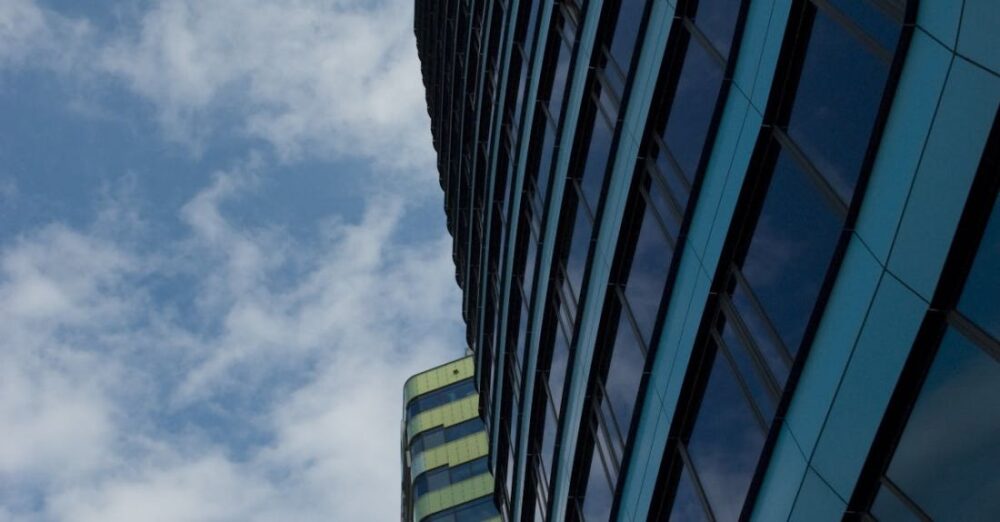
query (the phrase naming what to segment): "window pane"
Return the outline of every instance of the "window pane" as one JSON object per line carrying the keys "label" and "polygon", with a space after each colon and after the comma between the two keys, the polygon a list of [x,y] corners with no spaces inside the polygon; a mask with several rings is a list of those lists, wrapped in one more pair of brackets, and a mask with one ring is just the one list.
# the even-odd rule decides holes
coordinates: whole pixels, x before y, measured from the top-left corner
{"label": "window pane", "polygon": [[563,98],[572,55],[572,49],[570,45],[560,37],[559,40],[559,52],[555,66],[554,77],[548,105],[550,113],[552,114],[554,120],[558,123],[561,112],[563,102]]}
{"label": "window pane", "polygon": [[920,519],[907,508],[898,497],[883,487],[878,493],[869,514],[874,516],[878,521],[885,522],[920,522]]}
{"label": "window pane", "polygon": [[870,0],[828,0],[834,7],[849,17],[864,29],[867,34],[872,37],[887,50],[891,52],[895,49],[899,38],[901,26],[882,9],[877,7]]}
{"label": "window pane", "polygon": [[[547,200],[549,185],[550,174],[553,167],[552,160],[555,149],[556,138],[555,125],[546,118],[546,122],[543,139],[541,146],[541,155],[538,166],[538,173],[534,195],[539,209],[544,209]],[[540,110],[540,116],[544,117]]]}
{"label": "window pane", "polygon": [[583,519],[587,522],[603,522],[610,519],[610,513],[613,500],[613,495],[606,477],[598,450],[595,444],[588,477],[586,490],[582,506]]}
{"label": "window pane", "polygon": [[695,39],[689,38],[687,51],[663,138],[685,174],[692,179],[702,153],[711,119],[723,78],[723,69]]}
{"label": "window pane", "polygon": [[612,130],[600,114],[594,116],[594,125],[580,184],[584,196],[592,212],[597,212],[597,204],[603,188],[604,179],[608,164],[612,140]]}
{"label": "window pane", "polygon": [[566,270],[574,295],[579,301],[586,261],[589,250],[592,230],[590,219],[585,210],[578,204],[576,210],[576,217],[568,256],[566,264]]}
{"label": "window pane", "polygon": [[636,245],[624,291],[626,299],[635,319],[644,342],[648,345],[651,343],[653,330],[665,286],[669,265],[673,252],[654,216],[651,207],[647,206],[645,210],[636,241]]}
{"label": "window pane", "polygon": [[723,327],[721,336],[733,359],[736,367],[750,391],[752,398],[766,420],[770,421],[774,413],[776,405],[776,397],[769,393],[765,378],[761,373],[761,369],[755,363],[749,350],[738,335],[730,323]]}
{"label": "window pane", "polygon": [[545,477],[545,483],[548,484],[553,468],[554,448],[557,435],[558,425],[558,421],[550,407],[546,406],[545,410],[544,423],[540,453],[543,470],[549,475]]}
{"label": "window pane", "polygon": [[707,498],[718,520],[738,520],[750,482],[764,442],[764,433],[754,418],[729,365],[722,356],[716,356],[688,446],[690,458],[703,486]]}
{"label": "window pane", "polygon": [[887,66],[844,29],[822,12],[818,10],[809,40],[807,52],[788,127],[788,133],[829,181],[844,201],[850,201],[869,140],[887,76]]}
{"label": "window pane", "polygon": [[1000,216],[1000,199],[994,206],[989,224],[983,236],[973,265],[964,288],[958,308],[963,314],[996,339],[1000,339],[1000,308],[996,304],[997,297],[1000,293]]}
{"label": "window pane", "polygon": [[833,254],[842,225],[842,219],[835,214],[806,174],[796,168],[786,154],[782,153],[777,162],[767,195],[743,267],[743,273],[779,335],[793,355],[797,351]]}
{"label": "window pane", "polygon": [[555,335],[556,338],[553,347],[553,354],[548,379],[548,383],[556,415],[558,416],[561,409],[561,402],[567,369],[569,354],[569,346],[565,337],[561,331],[557,331]]}
{"label": "window pane", "polygon": [[726,57],[730,49],[740,7],[740,0],[698,0],[697,5],[697,11],[694,19],[697,26],[705,35],[719,53]]}
{"label": "window pane", "polygon": [[626,316],[622,313],[619,322],[605,386],[608,397],[606,399],[612,408],[622,437],[627,438],[632,416],[634,411],[638,390],[645,363],[645,359],[633,330]]}
{"label": "window pane", "polygon": [[[610,53],[623,75],[627,77],[641,24],[645,6],[645,2],[640,0],[623,0],[620,5],[613,37],[610,47]],[[623,91],[620,86],[616,86],[619,90],[618,94],[622,95]],[[611,74],[617,75],[617,71]]]}
{"label": "window pane", "polygon": [[673,522],[692,522],[707,521],[707,519],[692,482],[688,470],[684,467],[681,474],[670,514],[669,520]]}
{"label": "window pane", "polygon": [[1000,363],[951,329],[945,337],[920,393],[887,472],[888,477],[929,515],[936,520],[992,520],[1000,511],[1000,479],[997,474],[1000,464]]}

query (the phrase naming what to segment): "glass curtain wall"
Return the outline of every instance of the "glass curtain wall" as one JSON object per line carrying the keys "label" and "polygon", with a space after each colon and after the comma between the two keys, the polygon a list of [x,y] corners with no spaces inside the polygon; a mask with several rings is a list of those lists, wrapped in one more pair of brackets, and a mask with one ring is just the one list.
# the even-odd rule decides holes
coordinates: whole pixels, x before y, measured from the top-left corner
{"label": "glass curtain wall", "polygon": [[822,310],[823,289],[836,274],[835,260],[850,207],[859,203],[864,184],[859,182],[879,139],[875,123],[893,93],[886,87],[901,33],[905,5],[896,2],[845,0],[795,1],[766,119],[775,123],[764,127],[748,173],[740,209],[729,235],[735,247],[723,257],[715,284],[722,291],[710,302],[688,372],[661,469],[655,498],[663,499],[657,516],[701,520],[737,520],[746,508],[750,490],[774,416],[797,355],[809,341],[809,326]]}
{"label": "glass curtain wall", "polygon": [[724,97],[724,82],[741,6],[738,0],[679,2],[644,140],[642,158],[635,173],[612,274],[611,289],[606,300],[592,372],[574,484],[572,517],[589,521],[606,520],[611,515],[639,397],[641,379],[657,336],[656,323],[665,307],[664,296],[669,295],[668,282],[674,271],[695,182],[703,170],[702,159],[712,146],[712,123]]}

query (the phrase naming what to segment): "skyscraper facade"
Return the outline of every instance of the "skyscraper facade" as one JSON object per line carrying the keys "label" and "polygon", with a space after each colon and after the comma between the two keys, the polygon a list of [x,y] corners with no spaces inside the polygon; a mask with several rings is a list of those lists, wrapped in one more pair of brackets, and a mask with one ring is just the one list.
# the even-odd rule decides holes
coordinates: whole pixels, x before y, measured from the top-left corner
{"label": "skyscraper facade", "polygon": [[504,520],[836,520],[847,517],[887,520],[1000,519],[996,474],[1000,457],[1000,314],[991,302],[1000,290],[1000,166],[1000,3],[989,0],[416,0],[415,30],[464,316],[480,416],[485,426],[494,497]]}

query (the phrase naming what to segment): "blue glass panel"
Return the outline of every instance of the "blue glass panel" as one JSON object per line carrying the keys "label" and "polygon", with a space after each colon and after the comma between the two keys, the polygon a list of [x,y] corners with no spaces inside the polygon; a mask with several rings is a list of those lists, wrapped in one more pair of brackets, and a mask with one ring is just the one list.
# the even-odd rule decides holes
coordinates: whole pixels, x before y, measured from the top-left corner
{"label": "blue glass panel", "polygon": [[541,146],[541,156],[538,165],[538,173],[534,195],[536,203],[536,209],[540,211],[545,208],[548,194],[550,174],[553,167],[552,158],[555,150],[556,138],[555,125],[550,121],[546,120],[544,134]]}
{"label": "blue glass panel", "polygon": [[635,249],[624,292],[644,342],[649,345],[663,293],[673,252],[654,216],[651,207],[647,206],[638,233]]}
{"label": "blue glass panel", "polygon": [[773,336],[769,321],[759,313],[757,308],[752,304],[749,295],[744,287],[738,286],[731,296],[732,302],[740,318],[745,325],[748,332],[769,370],[774,376],[778,385],[782,387],[789,374],[791,362],[791,357],[781,342]]}
{"label": "blue glass panel", "polygon": [[[541,446],[540,455],[543,468],[547,474],[551,475],[553,467],[554,449],[558,427],[558,420],[551,408],[546,405],[544,419],[544,423]],[[548,475],[544,481],[548,485]]]}
{"label": "blue glass panel", "polygon": [[577,205],[575,222],[572,234],[571,244],[566,264],[566,269],[574,295],[579,298],[583,281],[586,261],[589,250],[592,231],[592,225],[585,209]]}
{"label": "blue glass panel", "polygon": [[889,52],[893,52],[899,39],[901,27],[899,23],[894,20],[882,9],[876,6],[868,0],[828,0],[834,7],[857,23],[863,30]]}
{"label": "blue glass panel", "polygon": [[934,520],[993,520],[1000,512],[997,472],[1000,467],[1000,394],[1000,363],[954,330],[950,330],[945,337],[916,402],[886,475]]}
{"label": "blue glass panel", "polygon": [[750,482],[764,442],[764,433],[756,421],[728,363],[720,356],[716,356],[688,446],[689,455],[717,520],[738,520]]}
{"label": "blue glass panel", "polygon": [[678,163],[689,179],[693,178],[706,141],[708,130],[723,78],[723,69],[696,40],[689,38],[689,43],[663,138]]}
{"label": "blue glass panel", "polygon": [[901,500],[892,493],[887,488],[881,488],[876,497],[872,507],[869,512],[880,522],[920,522],[921,519],[915,515],[903,504]]}
{"label": "blue glass panel", "polygon": [[743,380],[747,385],[753,400],[767,421],[771,419],[774,413],[776,405],[776,398],[770,393],[759,368],[754,362],[748,349],[736,333],[731,324],[727,324],[723,329],[721,336],[729,351],[736,365],[736,369],[741,375]]}
{"label": "blue glass panel", "polygon": [[530,296],[532,295],[535,272],[537,264],[537,242],[530,232],[527,241],[527,250],[525,258],[525,263],[522,284],[523,293],[525,301],[530,301]]}
{"label": "blue glass panel", "polygon": [[850,201],[877,114],[889,68],[843,27],[818,10],[814,23],[788,126],[788,133],[827,179],[844,201]]}
{"label": "blue glass panel", "polygon": [[411,401],[407,407],[407,414],[410,418],[420,413],[455,401],[476,393],[475,386],[472,379],[467,379],[417,397]]}
{"label": "blue glass panel", "polygon": [[962,294],[958,307],[961,312],[996,339],[1000,339],[1000,307],[995,303],[1000,292],[1000,216],[1000,199],[994,206],[989,224],[985,232]]}
{"label": "blue glass panel", "polygon": [[611,57],[615,64],[609,68],[606,77],[611,82],[619,97],[624,93],[624,83],[627,78],[636,44],[637,37],[640,29],[645,6],[645,2],[640,0],[625,0],[619,5],[615,28],[609,48]]}
{"label": "blue glass panel", "polygon": [[605,474],[599,453],[595,445],[588,477],[586,490],[581,509],[584,522],[602,522],[610,519],[610,513],[613,500],[613,494]]}
{"label": "blue glass panel", "polygon": [[770,185],[743,267],[743,273],[779,335],[793,355],[798,348],[834,251],[842,226],[842,219],[832,209],[808,176],[799,170],[783,152],[778,159]]}
{"label": "blue glass panel", "polygon": [[612,409],[617,422],[619,432],[623,438],[627,437],[637,397],[638,390],[645,363],[645,357],[627,317],[622,313],[620,318],[605,385],[607,395],[606,400]]}
{"label": "blue glass panel", "polygon": [[548,106],[554,120],[558,122],[561,113],[563,102],[563,98],[569,72],[572,55],[572,47],[564,40],[559,37],[559,52],[555,66],[553,82],[550,93]]}
{"label": "blue glass panel", "polygon": [[555,335],[556,338],[553,347],[553,353],[548,380],[548,384],[557,417],[561,409],[561,402],[567,369],[569,354],[569,346],[566,338],[561,331],[557,331]]}
{"label": "blue glass panel", "polygon": [[662,181],[653,181],[647,188],[648,195],[647,204],[654,206],[669,235],[673,239],[678,237],[687,205],[689,192],[685,190],[675,194],[672,187],[669,191]]}
{"label": "blue glass panel", "polygon": [[594,119],[594,125],[586,158],[581,181],[582,191],[590,209],[595,212],[603,186],[604,178],[610,156],[612,141],[612,130],[602,116],[596,115]]}
{"label": "blue glass panel", "polygon": [[694,20],[699,29],[703,32],[718,52],[724,57],[728,56],[736,26],[737,19],[740,7],[740,0],[698,0],[697,9]]}
{"label": "blue glass panel", "polygon": [[694,522],[709,521],[698,498],[688,470],[684,468],[681,474],[669,518],[673,522]]}

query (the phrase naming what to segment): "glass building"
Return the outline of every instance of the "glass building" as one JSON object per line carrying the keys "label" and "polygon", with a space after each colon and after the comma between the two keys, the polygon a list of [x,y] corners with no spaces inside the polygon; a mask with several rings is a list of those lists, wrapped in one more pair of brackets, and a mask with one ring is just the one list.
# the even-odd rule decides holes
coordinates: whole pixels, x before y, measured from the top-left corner
{"label": "glass building", "polygon": [[1000,226],[1000,2],[985,0],[416,0],[415,30],[465,321],[477,414],[483,421],[493,496],[503,520],[924,520],[1000,520],[1000,359]]}

